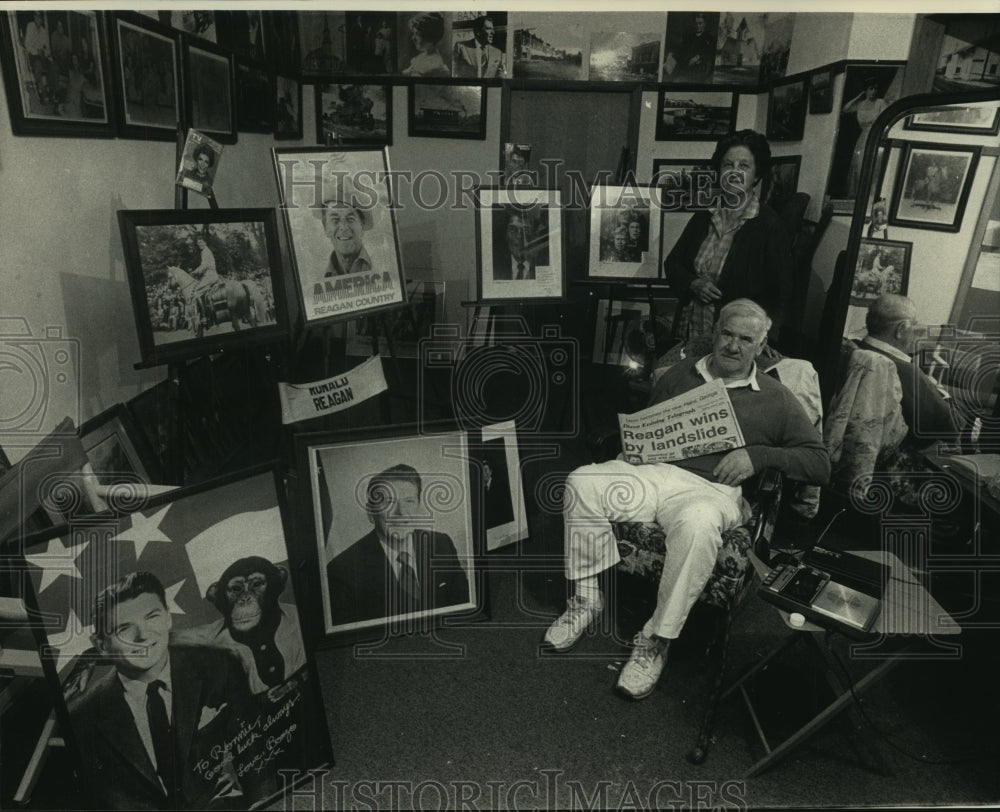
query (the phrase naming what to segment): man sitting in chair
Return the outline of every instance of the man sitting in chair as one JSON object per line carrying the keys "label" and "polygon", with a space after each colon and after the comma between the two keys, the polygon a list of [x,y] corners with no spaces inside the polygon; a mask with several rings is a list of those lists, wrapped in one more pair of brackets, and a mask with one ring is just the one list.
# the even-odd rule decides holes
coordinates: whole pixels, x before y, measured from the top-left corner
{"label": "man sitting in chair", "polygon": [[[576,586],[566,611],[547,630],[544,641],[560,652],[571,648],[605,608],[597,576],[620,560],[610,523],[614,521],[657,522],[665,533],[667,551],[654,614],[634,637],[632,655],[619,676],[618,689],[631,698],[643,699],[653,691],[664,667],[669,641],[678,637],[689,612],[711,576],[722,541],[722,533],[749,519],[749,510],[739,486],[767,466],[803,482],[821,484],[830,476],[829,460],[823,442],[794,395],[778,381],[757,372],[754,360],[764,345],[771,322],[763,308],[748,299],[736,299],[723,307],[715,326],[712,354],[684,360],[667,370],[654,387],[650,404],[660,403],[720,377],[724,381],[747,445],[743,448],[706,454],[672,463],[632,464],[619,460],[580,467],[568,476],[564,503],[566,575]],[[624,504],[619,495],[627,490],[636,495],[630,504]]]}
{"label": "man sitting in chair", "polygon": [[937,439],[954,439],[958,432],[947,396],[939,386],[913,362],[911,355],[921,329],[917,317],[916,306],[908,297],[896,294],[885,294],[873,301],[866,315],[867,336],[857,344],[862,349],[871,350],[887,357],[895,363],[902,390],[901,411],[908,430],[903,442],[913,448],[925,448]]}

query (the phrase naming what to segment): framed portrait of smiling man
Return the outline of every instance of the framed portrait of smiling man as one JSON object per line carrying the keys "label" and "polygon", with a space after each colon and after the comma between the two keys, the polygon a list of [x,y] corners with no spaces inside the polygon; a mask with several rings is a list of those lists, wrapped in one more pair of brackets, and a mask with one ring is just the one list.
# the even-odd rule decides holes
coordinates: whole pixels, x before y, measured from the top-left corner
{"label": "framed portrait of smiling man", "polygon": [[395,213],[390,204],[393,199],[386,150],[356,149],[277,148],[273,150],[275,172],[292,254],[302,318],[306,326],[343,320],[399,306],[405,302],[405,286]]}

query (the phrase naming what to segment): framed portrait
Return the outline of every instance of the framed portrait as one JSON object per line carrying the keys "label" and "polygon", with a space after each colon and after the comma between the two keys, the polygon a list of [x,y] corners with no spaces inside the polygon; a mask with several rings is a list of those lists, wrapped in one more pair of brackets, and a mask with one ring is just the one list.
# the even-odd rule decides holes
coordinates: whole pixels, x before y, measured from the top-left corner
{"label": "framed portrait", "polygon": [[474,11],[469,12],[457,11],[450,15],[452,44],[451,53],[451,75],[456,78],[473,79],[500,79],[507,77],[507,43],[508,19],[507,12],[493,11],[488,12]]}
{"label": "framed portrait", "polygon": [[904,130],[944,133],[960,133],[976,135],[1000,135],[1000,108],[995,103],[978,105],[951,105],[908,116],[904,122]]}
{"label": "framed portrait", "polygon": [[296,288],[304,322],[307,326],[349,319],[398,307],[405,302],[405,287],[395,213],[389,204],[393,201],[387,151],[360,148],[333,150],[322,148],[274,148],[273,155],[279,195],[291,245]]}
{"label": "framed portrait", "polygon": [[481,531],[485,531],[485,550],[489,552],[525,539],[528,535],[528,528],[515,420],[485,426],[470,433],[470,456],[478,466],[482,512]]}
{"label": "framed portrait", "polygon": [[184,36],[183,45],[185,86],[186,92],[185,97],[188,119],[192,128],[222,143],[233,144],[237,139],[235,71],[232,55],[222,49]]}
{"label": "framed portrait", "polygon": [[213,195],[214,178],[218,170],[223,149],[222,145],[213,139],[194,130],[190,130],[185,141],[175,182],[176,184],[208,197]]}
{"label": "framed portrait", "polygon": [[302,69],[299,23],[299,12],[283,9],[279,11],[268,11],[264,12],[265,26],[265,38],[268,44],[268,58],[278,74],[299,77]]}
{"label": "framed portrait", "polygon": [[275,210],[271,209],[200,209],[196,210],[119,210],[118,215],[143,366],[155,365],[184,358],[197,357],[229,347],[274,341],[288,333]]}
{"label": "framed portrait", "polygon": [[303,136],[303,94],[301,82],[297,78],[276,74],[274,78],[274,135],[277,140],[301,140]]}
{"label": "framed portrait", "polygon": [[774,85],[771,89],[769,96],[767,134],[768,138],[775,140],[802,140],[806,114],[806,79],[797,80]]}
{"label": "framed portrait", "polygon": [[670,11],[667,15],[661,82],[668,83],[710,84],[716,60],[716,44],[720,12],[684,11]]}
{"label": "framed portrait", "polygon": [[[42,663],[56,698],[57,717],[87,797],[95,809],[159,808],[200,809],[226,801],[247,809],[269,804],[286,788],[282,773],[293,769],[305,779],[308,770],[329,765],[332,757],[317,675],[306,649],[283,518],[282,487],[274,470],[258,470],[122,505],[89,520],[86,534],[68,525],[29,538],[24,558],[30,582],[27,604],[54,622],[36,625]],[[146,714],[132,714],[130,704],[133,689]]]}
{"label": "framed portrait", "polygon": [[736,98],[733,93],[717,91],[683,91],[667,90],[659,92],[656,125],[656,140],[704,140],[715,141],[734,130],[736,119]]}
{"label": "framed portrait", "polygon": [[432,435],[387,433],[383,429],[359,439],[357,430],[350,434],[307,434],[296,437],[296,462],[304,488],[304,504],[296,510],[302,521],[303,556],[306,544],[318,571],[321,601],[311,608],[326,635],[385,634],[386,628],[411,630],[446,615],[476,612],[481,594],[476,579],[468,436],[465,431],[445,431]]}
{"label": "framed portrait", "polygon": [[270,75],[266,67],[238,59],[236,63],[237,107],[237,121],[239,131],[272,134],[274,127],[273,93]]}
{"label": "framed portrait", "polygon": [[649,298],[629,297],[610,300],[605,298],[598,299],[592,358],[593,363],[629,367],[638,371],[650,357],[656,348],[664,346],[669,340],[678,300],[674,298],[657,298],[653,300],[653,311],[651,319]]}
{"label": "framed portrait", "polygon": [[346,21],[341,33],[343,45],[343,55],[344,67],[342,72],[351,75],[360,75],[371,76],[393,74],[397,72],[397,14],[391,11],[344,11]]}
{"label": "framed portrait", "polygon": [[661,42],[659,32],[652,31],[638,32],[616,31],[618,32],[592,32],[590,40],[589,78],[592,81],[641,81],[655,82],[659,73]]}
{"label": "framed portrait", "polygon": [[687,159],[670,159],[658,158],[654,159],[651,179],[655,185],[659,207],[665,211],[677,211],[690,212],[713,207],[720,191],[716,183],[716,173],[708,161],[694,161]]}
{"label": "framed portrait", "polygon": [[798,181],[802,158],[801,155],[771,157],[771,181],[770,194],[767,202],[773,208],[780,209],[789,198],[798,191]]}
{"label": "framed portrait", "polygon": [[115,100],[110,89],[111,66],[103,12],[34,10],[0,12],[0,57],[12,130],[15,135],[87,137],[112,137],[116,134]]}
{"label": "framed portrait", "polygon": [[531,144],[509,143],[503,145],[503,181],[505,186],[516,185],[535,185],[537,181],[537,173],[530,168],[531,150]]}
{"label": "framed portrait", "polygon": [[431,78],[446,78],[451,76],[452,47],[451,32],[452,13],[422,12],[410,15],[403,13],[398,14],[399,28],[397,54],[397,64],[401,75],[412,79]]}
{"label": "framed portrait", "polygon": [[174,29],[160,25],[143,16],[129,12],[115,12],[112,18],[112,40],[114,59],[115,91],[117,95],[118,135],[127,138],[174,141],[177,134],[177,123],[181,118],[180,95],[181,91],[178,47],[179,35]]}
{"label": "framed portrait", "polygon": [[577,81],[584,78],[583,56],[584,46],[584,26],[577,22],[568,21],[565,14],[558,11],[543,12],[513,11],[509,11],[509,29],[512,33],[512,77],[519,79],[542,79],[568,81]]}
{"label": "framed portrait", "polygon": [[833,112],[833,72],[829,68],[809,74],[809,114],[823,114]]}
{"label": "framed portrait", "polygon": [[956,147],[908,142],[903,146],[889,213],[889,225],[953,232],[959,231],[981,149],[977,146]]}
{"label": "framed portrait", "polygon": [[391,145],[392,86],[384,84],[315,84],[316,137],[319,144],[330,146],[351,145],[364,145],[375,147]]}
{"label": "framed portrait", "polygon": [[504,188],[484,187],[477,190],[476,224],[479,302],[494,302],[531,299],[559,299],[565,295],[565,287],[561,219],[561,193],[557,190],[547,190],[518,187]]}
{"label": "framed portrait", "polygon": [[660,265],[660,214],[648,188],[597,185],[591,189],[590,210],[589,257],[587,278],[592,280],[603,279],[621,281],[630,279],[641,280],[657,279],[662,276]]}
{"label": "framed portrait", "polygon": [[[397,358],[419,358],[418,346],[421,339],[431,337],[433,324],[445,320],[445,281],[428,281],[406,280],[406,306],[384,312],[376,316],[364,317],[347,322],[346,337],[346,354],[350,356],[367,357],[376,353]],[[374,344],[377,335],[378,344]]]}
{"label": "framed portrait", "polygon": [[409,87],[408,102],[408,134],[412,137],[456,138],[486,140],[486,88],[482,85],[460,85],[430,84],[417,82]]}
{"label": "framed portrait", "polygon": [[854,305],[866,306],[883,294],[894,294],[907,295],[912,243],[880,239],[861,238],[857,264],[852,284],[850,302]]}

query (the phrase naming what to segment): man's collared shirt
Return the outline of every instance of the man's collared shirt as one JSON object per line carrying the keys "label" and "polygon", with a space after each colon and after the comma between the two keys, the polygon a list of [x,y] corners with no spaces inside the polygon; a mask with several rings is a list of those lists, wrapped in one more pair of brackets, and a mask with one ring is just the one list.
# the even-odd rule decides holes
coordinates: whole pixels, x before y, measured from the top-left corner
{"label": "man's collared shirt", "polygon": [[[754,391],[761,391],[757,379],[757,373],[756,362],[752,363],[749,374],[744,378],[732,381],[725,382],[725,388],[739,388],[748,386]],[[710,382],[718,377],[712,374],[707,365],[712,355],[706,355],[697,361],[695,365],[696,370],[706,382]]]}
{"label": "man's collared shirt", "polygon": [[[138,733],[155,771],[158,767],[152,740],[147,710],[147,688],[148,682],[130,679],[119,672],[117,675],[123,687],[125,701],[134,719]],[[165,684],[159,689],[167,711],[168,718],[172,723],[172,688],[169,655],[164,666],[156,678]]]}
{"label": "man's collared shirt", "polygon": [[900,360],[908,363],[912,363],[912,358],[908,355],[896,347],[888,343],[871,336],[866,336],[862,342]]}
{"label": "man's collared shirt", "polygon": [[366,272],[372,271],[373,265],[370,256],[363,246],[361,250],[348,269],[343,268],[336,253],[332,251],[324,276],[327,277]]}

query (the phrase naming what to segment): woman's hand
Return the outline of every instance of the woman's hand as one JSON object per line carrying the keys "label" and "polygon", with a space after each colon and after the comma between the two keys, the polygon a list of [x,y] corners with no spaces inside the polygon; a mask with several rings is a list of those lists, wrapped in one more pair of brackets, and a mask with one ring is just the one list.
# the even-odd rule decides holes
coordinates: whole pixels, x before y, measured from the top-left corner
{"label": "woman's hand", "polygon": [[691,281],[690,288],[694,295],[704,303],[710,303],[722,297],[722,291],[712,282],[706,278],[698,277]]}

